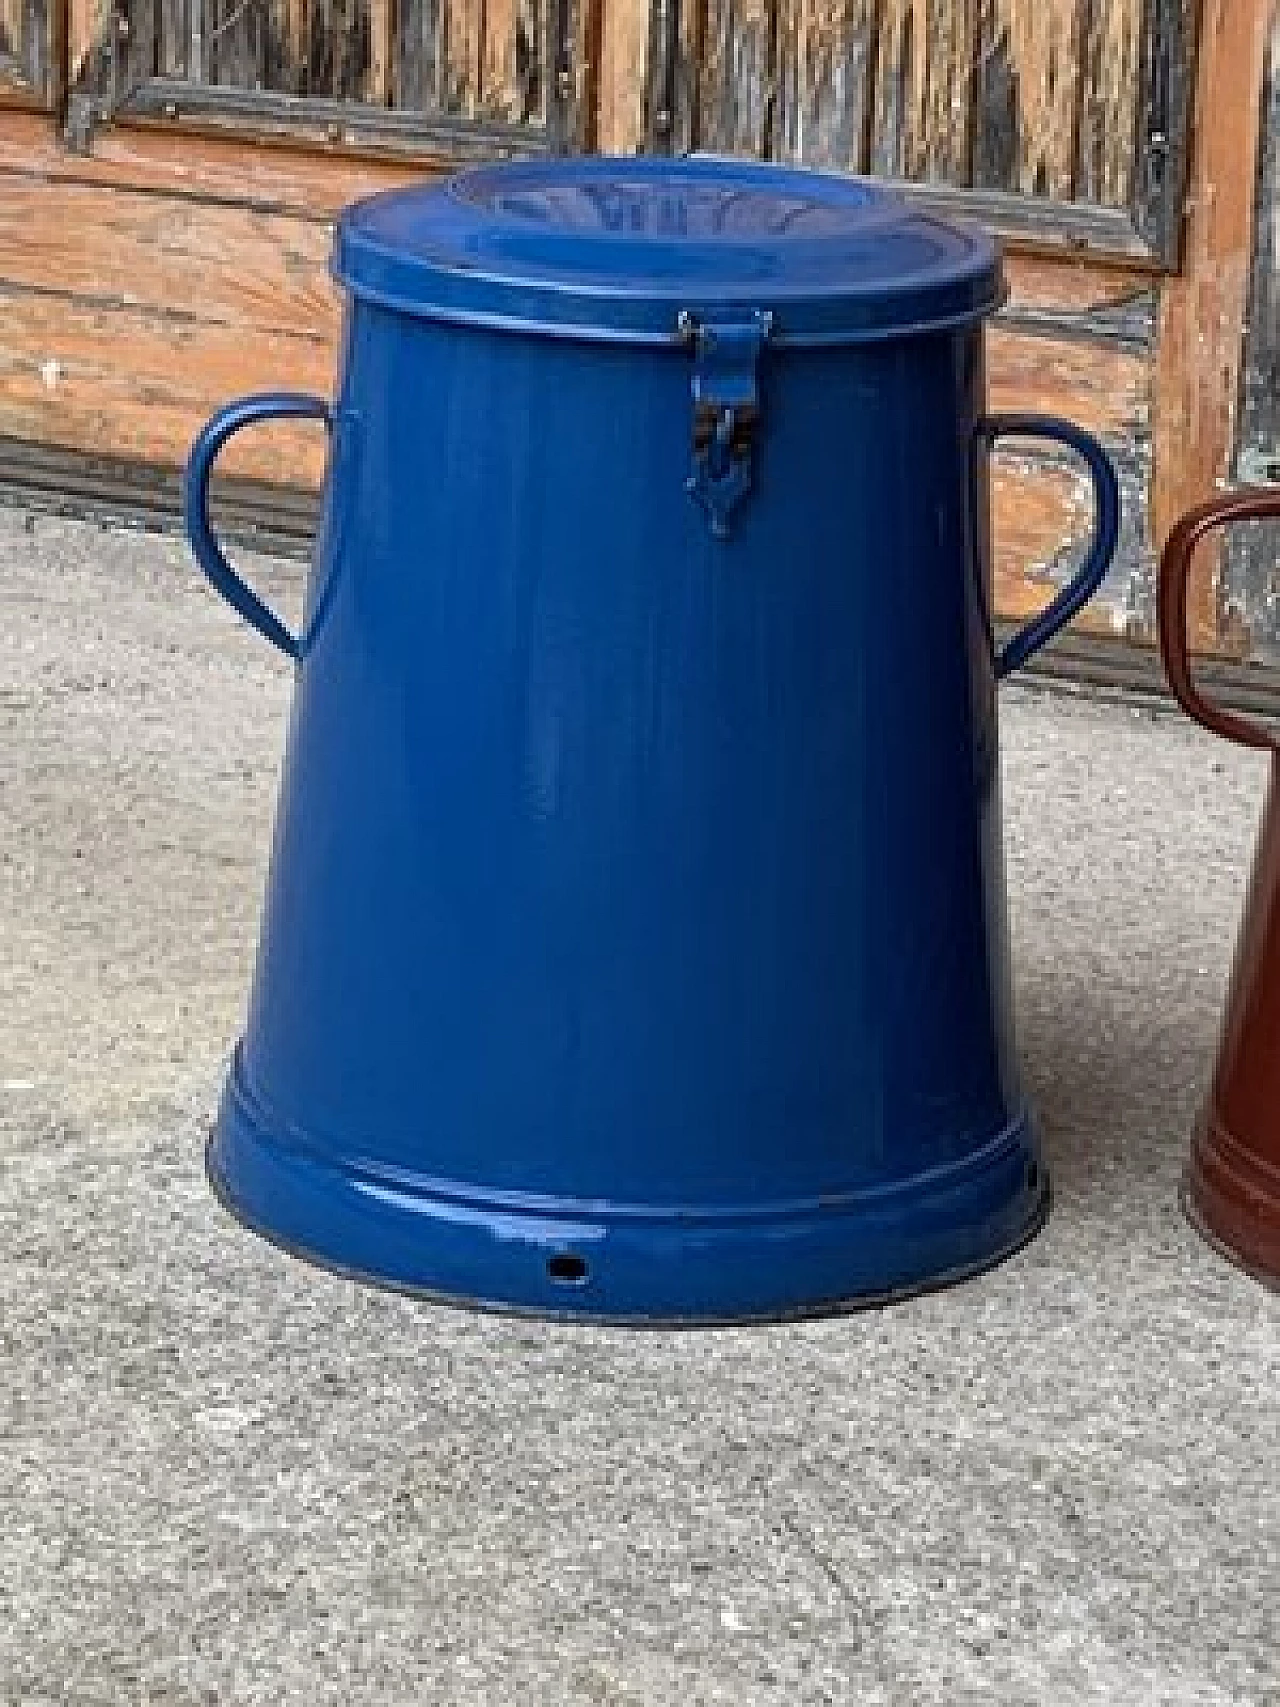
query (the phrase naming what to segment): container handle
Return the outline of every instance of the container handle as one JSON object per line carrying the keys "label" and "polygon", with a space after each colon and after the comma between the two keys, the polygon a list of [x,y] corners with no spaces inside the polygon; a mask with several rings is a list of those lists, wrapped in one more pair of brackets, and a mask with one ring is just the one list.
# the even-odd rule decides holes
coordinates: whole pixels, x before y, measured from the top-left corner
{"label": "container handle", "polygon": [[1078,572],[1040,614],[1030,620],[1007,642],[996,659],[996,674],[1001,679],[1020,667],[1079,612],[1101,585],[1113,558],[1119,536],[1120,516],[1120,486],[1110,457],[1094,437],[1068,421],[1052,415],[1019,412],[989,414],[979,422],[979,432],[990,446],[1003,436],[1048,439],[1075,451],[1086,465],[1093,487],[1095,512],[1093,533],[1088,553]]}
{"label": "container handle", "polygon": [[333,418],[329,403],[315,395],[280,392],[259,394],[239,399],[216,413],[204,426],[190,451],[184,477],[184,517],[186,531],[195,557],[212,586],[253,627],[295,662],[301,656],[298,640],[232,567],[214,536],[208,512],[208,483],[214,462],[228,439],[245,427],[270,418],[321,419],[332,432]]}
{"label": "container handle", "polygon": [[1280,742],[1259,723],[1211,705],[1202,697],[1193,680],[1187,642],[1186,619],[1189,574],[1196,546],[1209,531],[1240,521],[1280,518],[1280,491],[1246,488],[1201,503],[1182,516],[1168,537],[1161,558],[1158,593],[1159,642],[1171,690],[1184,710],[1208,730],[1246,747],[1280,753]]}

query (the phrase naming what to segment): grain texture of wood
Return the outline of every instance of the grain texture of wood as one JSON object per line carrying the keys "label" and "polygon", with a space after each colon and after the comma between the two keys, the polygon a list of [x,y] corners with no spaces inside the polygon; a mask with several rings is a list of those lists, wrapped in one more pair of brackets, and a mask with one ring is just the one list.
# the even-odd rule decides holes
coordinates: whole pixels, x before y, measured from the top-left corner
{"label": "grain texture of wood", "polygon": [[[193,324],[159,310],[128,307],[104,308],[0,288],[0,430],[27,440],[124,456],[171,467],[180,466],[200,425],[217,408],[234,396],[273,386],[331,394],[333,386],[333,338],[307,339],[278,333],[249,335],[244,325]],[[226,452],[226,471],[292,484],[314,485],[323,465],[324,445],[319,435],[282,427],[241,435]]]}
{"label": "grain texture of wood", "polygon": [[971,177],[975,91],[974,48],[979,0],[880,0],[876,47],[876,76],[870,164],[873,171],[889,176],[965,184]]}
{"label": "grain texture of wood", "polygon": [[156,11],[159,20],[156,32],[156,52],[154,62],[157,74],[169,78],[183,78],[186,73],[186,43],[188,32],[188,6],[200,4],[200,0],[157,0]]}
{"label": "grain texture of wood", "polygon": [[435,109],[442,100],[445,59],[443,35],[444,0],[397,0],[397,54],[393,80],[394,104],[402,109],[420,111]]}
{"label": "grain texture of wood", "polygon": [[111,126],[96,136],[92,155],[72,154],[63,147],[50,120],[31,114],[0,111],[0,173],[31,181],[133,189],[206,204],[227,203],[264,212],[290,213],[325,222],[356,197],[417,182],[448,169],[448,160],[363,159],[228,137],[199,137],[159,127]]}
{"label": "grain texture of wood", "polygon": [[74,86],[87,76],[90,56],[95,43],[101,39],[103,32],[102,26],[109,8],[106,0],[69,0],[67,19],[67,47],[70,83]]}
{"label": "grain texture of wood", "polygon": [[0,99],[8,90],[24,96],[47,97],[53,86],[54,63],[53,17],[51,7],[57,0],[0,0]]}
{"label": "grain texture of wood", "polygon": [[156,306],[199,324],[245,325],[290,335],[326,335],[332,326],[333,288],[326,273],[330,239],[323,224],[233,207],[201,205],[126,191],[103,192],[78,185],[44,184],[6,177],[0,180],[0,282],[68,300],[79,298],[97,305]]}
{"label": "grain texture of wood", "polygon": [[[1152,510],[1153,538],[1162,542],[1182,512],[1213,493],[1229,474],[1234,449],[1251,260],[1262,101],[1274,0],[1204,0],[1201,22],[1196,99],[1197,127],[1189,197],[1183,273],[1168,282],[1161,301]],[[1227,627],[1220,580],[1221,544],[1216,539],[1199,552],[1187,610],[1192,645],[1207,651],[1223,644]]]}
{"label": "grain texture of wood", "polygon": [[1158,289],[1158,282],[1147,272],[1083,255],[1058,255],[1051,258],[1014,251],[1005,254],[1005,269],[1009,292],[1008,308],[1012,311],[1040,311],[1072,316],[1091,327],[1095,317],[1139,301],[1150,300]]}
{"label": "grain texture of wood", "polygon": [[871,151],[877,0],[779,0],[778,47],[778,114],[776,152],[780,158],[823,169],[865,171]]}
{"label": "grain texture of wood", "polygon": [[778,8],[782,0],[707,0],[704,51],[699,80],[699,127],[702,147],[708,151],[766,158],[773,156],[777,88]]}
{"label": "grain texture of wood", "polygon": [[483,13],[484,35],[478,109],[479,117],[506,122],[527,122],[541,119],[545,113],[547,22],[544,0],[486,0]]}
{"label": "grain texture of wood", "polygon": [[[285,93],[302,93],[307,76],[307,60],[309,33],[309,0],[276,0],[274,11],[276,23],[274,34],[276,51],[271,70],[273,80],[271,85]],[[198,4],[200,0],[189,1]]]}
{"label": "grain texture of wood", "polygon": [[1101,438],[1122,442],[1150,425],[1151,375],[1149,354],[1078,336],[1071,337],[1032,333],[999,323],[991,326],[988,336],[989,398],[994,409],[1010,411],[1039,411],[1060,414]]}
{"label": "grain texture of wood", "polygon": [[647,0],[606,0],[602,10],[601,61],[599,80],[599,113],[595,124],[598,150],[606,154],[633,154],[644,136],[644,99],[649,39],[649,12]]}
{"label": "grain texture of wood", "polygon": [[[992,545],[995,611],[1003,619],[1026,619],[1044,608],[1059,591],[1065,567],[1072,567],[1092,527],[1092,500],[1088,479],[1073,470],[1001,455],[993,460],[991,471]],[[1113,635],[1122,629],[1123,618],[1114,602],[1104,598],[1092,602],[1072,626],[1085,632]]]}
{"label": "grain texture of wood", "polygon": [[485,0],[441,0],[444,19],[443,39],[444,47],[441,105],[443,111],[451,116],[472,117],[477,113],[482,69]]}
{"label": "grain texture of wood", "polygon": [[979,185],[1063,199],[1073,196],[1081,79],[1082,23],[1088,0],[981,0],[976,132],[973,179]]}
{"label": "grain texture of wood", "polygon": [[[1238,483],[1280,482],[1280,8],[1278,4],[1271,28],[1255,211],[1254,244],[1235,474]],[[1238,527],[1229,538],[1225,559],[1225,620],[1237,640],[1237,650],[1273,665],[1280,664],[1280,525],[1270,524]]]}
{"label": "grain texture of wood", "polygon": [[1111,206],[1127,206],[1133,199],[1143,106],[1144,0],[1093,0],[1085,9],[1079,103],[1075,192],[1078,198]]}
{"label": "grain texture of wood", "polygon": [[395,45],[394,36],[395,0],[370,0],[368,15],[369,47],[368,59],[361,93],[364,100],[374,105],[387,105],[390,98]]}

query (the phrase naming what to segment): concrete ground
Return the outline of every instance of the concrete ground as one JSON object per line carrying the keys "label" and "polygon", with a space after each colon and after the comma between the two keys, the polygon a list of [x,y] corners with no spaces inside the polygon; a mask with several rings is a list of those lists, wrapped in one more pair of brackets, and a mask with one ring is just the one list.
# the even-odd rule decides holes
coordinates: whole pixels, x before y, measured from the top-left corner
{"label": "concrete ground", "polygon": [[[295,1264],[229,1223],[205,1189],[200,1149],[247,986],[289,684],[285,667],[204,590],[180,542],[0,510],[0,1376],[0,1700],[7,1704],[549,1704],[1086,1703],[1280,1704],[1280,1303],[1206,1249],[1179,1218],[1174,1191],[1211,1051],[1266,767],[1168,715],[1010,686],[1003,690],[1007,825],[1022,1052],[1044,1125],[1058,1199],[1048,1230],[1004,1268],[950,1293],[826,1324],[693,1335],[639,1334],[477,1317],[374,1293]],[[257,563],[270,594],[295,608],[297,567]]]}

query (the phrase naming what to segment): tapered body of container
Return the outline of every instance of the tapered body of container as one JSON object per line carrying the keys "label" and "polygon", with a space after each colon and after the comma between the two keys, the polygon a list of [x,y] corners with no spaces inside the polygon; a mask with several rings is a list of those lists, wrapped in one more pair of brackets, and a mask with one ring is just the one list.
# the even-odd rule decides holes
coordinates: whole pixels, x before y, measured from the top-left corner
{"label": "tapered body of container", "polygon": [[1280,492],[1243,490],[1208,502],[1188,514],[1171,535],[1162,560],[1160,595],[1161,639],[1169,680],[1185,709],[1215,734],[1272,754],[1270,777],[1243,917],[1236,946],[1209,1095],[1197,1125],[1183,1185],[1183,1202],[1191,1220],[1214,1244],[1262,1281],[1280,1288],[1280,742],[1259,724],[1210,705],[1195,686],[1187,653],[1185,615],[1187,578],[1195,546],[1207,531],[1234,523],[1280,519]]}
{"label": "tapered body of container", "polygon": [[[1021,1244],[1044,1216],[1048,1187],[1016,1070],[1002,864],[996,680],[1087,598],[1115,544],[1115,479],[1094,443],[1062,422],[986,415],[982,320],[1000,298],[997,251],[857,183],[719,162],[561,162],[473,172],[454,186],[374,199],[339,225],[335,269],[349,297],[337,400],[249,399],[211,422],[188,471],[189,526],[203,565],[233,603],[298,659],[293,709],[253,996],[208,1159],[217,1191],[260,1232],[339,1268],[416,1291],[537,1310],[674,1321],[786,1314],[891,1296],[973,1272]],[[332,452],[306,609],[296,641],[232,573],[208,532],[203,490],[218,445],[251,418],[311,410],[331,418]],[[998,434],[1047,434],[1084,455],[1099,499],[1097,532],[1080,577],[998,660],[989,623],[988,452]]]}

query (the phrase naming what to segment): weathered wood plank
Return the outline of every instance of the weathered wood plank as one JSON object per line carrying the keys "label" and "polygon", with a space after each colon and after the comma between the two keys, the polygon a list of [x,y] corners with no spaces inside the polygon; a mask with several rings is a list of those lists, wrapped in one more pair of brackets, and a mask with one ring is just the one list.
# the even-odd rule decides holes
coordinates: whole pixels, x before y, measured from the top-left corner
{"label": "weathered wood plank", "polygon": [[1049,412],[1063,416],[1101,437],[1122,442],[1150,426],[1151,378],[1149,358],[1145,351],[1135,351],[1078,337],[1055,337],[996,323],[988,336],[988,385],[991,407],[996,410]]}
{"label": "weathered wood plank", "polygon": [[[304,92],[308,75],[308,47],[310,31],[308,0],[272,0],[272,28],[269,34],[269,86],[283,93],[300,94]],[[199,4],[201,0],[187,0],[191,4]]]}
{"label": "weathered wood plank", "polygon": [[18,69],[25,68],[24,15],[24,0],[0,0],[0,93],[4,88],[26,81]]}
{"label": "weathered wood plank", "polygon": [[[1084,11],[1081,0],[983,0],[979,41],[978,104],[972,178],[979,185],[1068,200],[1073,193],[1077,150],[1077,129],[1081,90],[1081,54]],[[1099,0],[1104,7],[1113,7],[1113,0]]]}
{"label": "weathered wood plank", "polygon": [[876,76],[870,166],[884,176],[965,184],[970,178],[973,144],[976,8],[979,0],[880,0],[876,47]]}
{"label": "weathered wood plank", "polygon": [[441,105],[444,111],[455,116],[474,117],[478,106],[482,69],[485,0],[442,0],[445,24],[444,33],[444,82]]}
{"label": "weathered wood plank", "polygon": [[[1280,482],[1280,6],[1272,23],[1261,151],[1255,200],[1254,246],[1235,474],[1240,483]],[[1226,552],[1225,589],[1226,620],[1237,636],[1239,650],[1273,665],[1280,662],[1280,532],[1275,523],[1235,529]]]}
{"label": "weathered wood plank", "polygon": [[704,52],[699,85],[701,147],[710,151],[768,158],[773,150],[776,99],[778,0],[708,0]]}
{"label": "weathered wood plank", "polygon": [[67,33],[67,45],[70,81],[73,87],[84,78],[94,43],[101,35],[101,23],[108,10],[107,0],[69,0]]}
{"label": "weathered wood plank", "polygon": [[782,158],[823,169],[866,170],[870,157],[877,0],[780,0],[778,37],[779,91],[777,154]]}
{"label": "weathered wood plank", "polygon": [[[1156,387],[1153,537],[1162,543],[1181,513],[1210,495],[1228,475],[1233,452],[1252,246],[1254,199],[1267,49],[1274,0],[1203,0],[1195,108],[1201,116],[1188,196],[1184,268],[1168,282],[1162,297]],[[1220,548],[1216,541],[1200,551],[1188,606],[1191,643],[1207,651],[1223,644],[1225,623],[1220,597]]]}
{"label": "weathered wood plank", "polygon": [[0,96],[11,90],[17,93],[47,97],[53,87],[54,51],[50,0],[0,0]]}
{"label": "weathered wood plank", "polygon": [[[333,386],[333,341],[278,333],[247,337],[243,326],[193,325],[160,310],[128,307],[98,308],[0,286],[0,431],[34,441],[127,456],[172,467],[181,464],[201,423],[227,399],[271,384],[329,394]],[[315,484],[324,462],[323,434],[274,427],[238,436],[219,463],[226,471],[291,484]]]}
{"label": "weathered wood plank", "polygon": [[394,0],[370,0],[368,14],[369,51],[361,91],[363,100],[378,105],[387,105],[390,98],[392,65],[394,56]]}
{"label": "weathered wood plank", "polygon": [[477,92],[476,109],[478,116],[501,119],[519,118],[524,104],[517,67],[517,25],[519,13],[517,0],[485,0],[480,17],[483,33],[480,45],[480,71]]}
{"label": "weathered wood plank", "polygon": [[440,44],[442,17],[441,0],[398,0],[396,11],[396,54],[393,78],[393,100],[397,107],[413,111],[423,111],[435,106],[441,79]]}
{"label": "weathered wood plank", "polygon": [[648,0],[607,0],[602,12],[601,65],[599,80],[599,112],[596,127],[598,151],[607,154],[628,154],[636,152],[644,135],[644,94],[646,83],[649,35]]}
{"label": "weathered wood plank", "polygon": [[204,205],[158,196],[7,177],[0,180],[0,282],[69,298],[75,295],[97,303],[166,307],[202,322],[252,326],[285,333],[327,335],[333,324],[335,293],[327,275],[328,235],[322,224],[232,207]]}
{"label": "weathered wood plank", "polygon": [[169,78],[183,78],[186,74],[186,44],[189,33],[188,5],[199,5],[201,0],[159,0],[158,49],[156,60],[156,74]]}
{"label": "weathered wood plank", "polygon": [[291,213],[313,220],[327,220],[354,198],[382,189],[421,181],[435,171],[448,170],[448,161],[373,160],[232,138],[198,136],[165,128],[113,125],[96,133],[92,155],[72,154],[61,145],[52,121],[34,114],[0,111],[0,172],[21,179],[158,192],[198,203],[228,201],[270,212]]}
{"label": "weathered wood plank", "polygon": [[1009,290],[1009,310],[1055,312],[1076,317],[1083,330],[1095,327],[1097,316],[1111,313],[1127,304],[1152,301],[1158,291],[1158,282],[1146,271],[1098,261],[1095,257],[1020,253],[1016,250],[1005,254],[1005,269]]}
{"label": "weathered wood plank", "polygon": [[1143,92],[1144,0],[1093,0],[1086,12],[1079,105],[1077,165],[1074,189],[1078,198],[1112,206],[1127,207],[1133,199]]}
{"label": "weathered wood plank", "polygon": [[[1000,456],[993,461],[991,469],[994,602],[996,614],[1003,619],[1025,619],[1045,607],[1060,589],[1063,558],[1089,536],[1092,523],[1092,497],[1087,477],[1057,466],[1033,464]],[[1095,599],[1073,626],[1087,632],[1114,634],[1119,626],[1116,613],[1108,601]]]}

